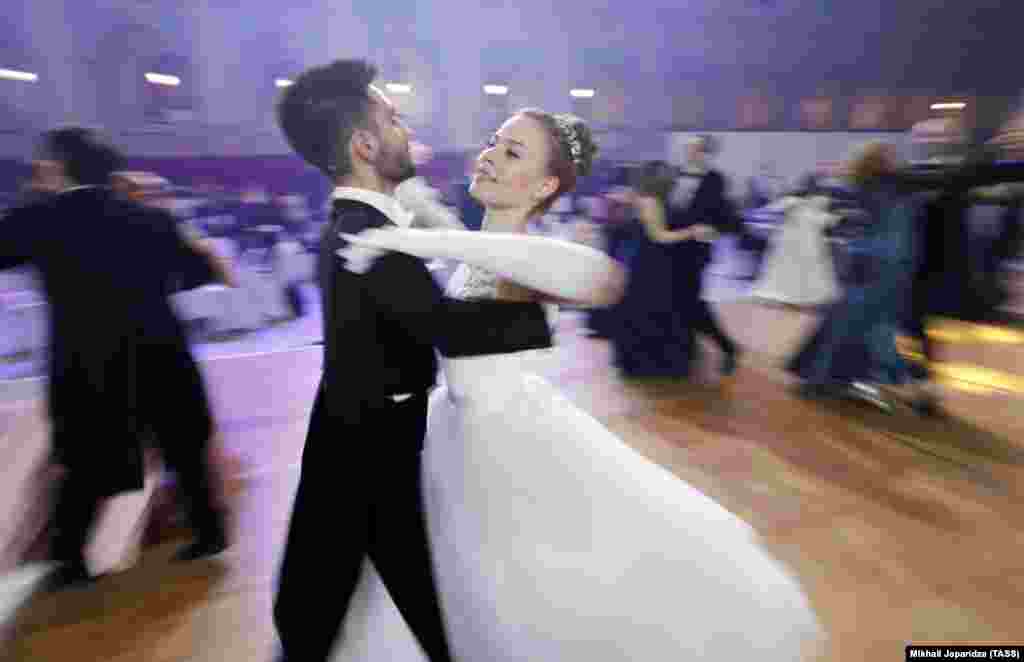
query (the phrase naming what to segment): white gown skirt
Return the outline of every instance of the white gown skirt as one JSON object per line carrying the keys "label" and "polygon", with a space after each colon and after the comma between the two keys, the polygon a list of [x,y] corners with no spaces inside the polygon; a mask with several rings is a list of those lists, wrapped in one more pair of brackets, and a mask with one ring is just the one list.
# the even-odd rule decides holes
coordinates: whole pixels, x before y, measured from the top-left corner
{"label": "white gown skirt", "polygon": [[[425,497],[438,586],[454,657],[461,662],[545,661],[608,662],[751,659],[784,661],[803,660],[821,644],[821,628],[801,588],[788,571],[764,551],[750,527],[697,490],[637,453],[542,378],[521,369],[520,354],[449,361],[445,367],[448,382],[431,399],[425,465]],[[388,659],[400,662],[425,660],[369,564],[334,660]]]}
{"label": "white gown skirt", "polygon": [[822,305],[833,301],[840,295],[840,287],[837,280],[830,249],[824,238],[823,232],[836,218],[811,202],[797,202],[787,213],[785,221],[774,239],[766,257],[762,276],[752,290],[752,295],[756,298],[794,305]]}

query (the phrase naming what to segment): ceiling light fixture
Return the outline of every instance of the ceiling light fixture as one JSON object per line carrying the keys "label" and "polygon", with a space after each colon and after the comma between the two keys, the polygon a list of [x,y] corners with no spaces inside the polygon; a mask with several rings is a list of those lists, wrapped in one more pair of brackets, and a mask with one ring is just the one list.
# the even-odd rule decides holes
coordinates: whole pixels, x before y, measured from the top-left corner
{"label": "ceiling light fixture", "polygon": [[0,78],[10,80],[30,82],[36,82],[38,78],[37,74],[29,72],[6,69],[0,69]]}
{"label": "ceiling light fixture", "polygon": [[159,85],[174,86],[180,85],[181,81],[179,77],[171,75],[149,72],[145,74],[145,79],[150,83]]}

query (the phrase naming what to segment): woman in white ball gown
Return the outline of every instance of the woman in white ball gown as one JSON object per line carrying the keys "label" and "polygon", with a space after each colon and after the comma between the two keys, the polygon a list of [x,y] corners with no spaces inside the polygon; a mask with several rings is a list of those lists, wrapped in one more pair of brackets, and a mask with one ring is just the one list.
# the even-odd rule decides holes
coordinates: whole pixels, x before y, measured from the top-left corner
{"label": "woman in white ball gown", "polygon": [[[460,662],[673,662],[687,660],[805,661],[820,650],[821,628],[799,584],[785,568],[762,548],[753,529],[709,498],[633,450],[534,371],[533,361],[542,361],[551,337],[541,307],[558,300],[607,305],[621,292],[621,277],[616,264],[599,252],[578,244],[524,234],[529,220],[586,173],[596,150],[587,127],[576,118],[530,110],[517,113],[500,128],[480,157],[470,192],[487,207],[483,232],[388,229],[361,233],[343,253],[350,271],[364,272],[383,251],[399,251],[423,258],[462,261],[449,287],[450,296],[494,299],[497,306],[535,302],[537,314],[514,331],[487,327],[486,315],[452,322],[452,333],[461,340],[441,349],[446,384],[431,398],[425,460],[425,500],[437,581],[453,653]],[[417,662],[425,660],[369,564],[333,659]]]}
{"label": "woman in white ball gown", "polygon": [[808,195],[786,196],[768,207],[785,213],[784,219],[771,245],[763,275],[752,291],[753,297],[792,305],[809,306],[830,303],[838,297],[839,289],[831,256],[823,232],[838,221],[839,217],[828,212],[830,198],[823,195]]}

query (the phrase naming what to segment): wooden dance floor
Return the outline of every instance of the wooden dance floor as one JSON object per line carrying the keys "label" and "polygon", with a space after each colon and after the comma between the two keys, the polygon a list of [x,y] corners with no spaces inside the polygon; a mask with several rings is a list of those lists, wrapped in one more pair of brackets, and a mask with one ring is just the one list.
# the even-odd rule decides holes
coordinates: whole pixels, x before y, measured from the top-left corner
{"label": "wooden dance floor", "polygon": [[[744,303],[720,305],[725,325],[747,349],[736,377],[724,384],[713,378],[717,355],[709,348],[707,376],[689,384],[624,385],[609,369],[607,344],[580,336],[571,318],[563,324],[554,376],[574,399],[636,448],[725,505],[764,534],[764,543],[793,568],[805,585],[831,636],[833,661],[901,660],[908,641],[1024,642],[1024,331],[940,323],[933,332],[945,342],[939,367],[949,418],[926,420],[904,411],[887,414],[856,403],[813,403],[794,398],[777,366],[814,320],[810,314]],[[319,347],[293,351],[216,359],[204,364],[227,451],[240,460],[233,475],[236,545],[219,560],[182,566],[168,562],[180,539],[149,547],[137,565],[83,590],[35,596],[17,585],[18,572],[9,573],[0,588],[7,638],[4,659],[31,661],[269,662],[275,642],[270,617],[274,576],[288,520],[303,438],[320,364]],[[35,398],[6,403],[1,411],[5,449],[44,434]],[[325,581],[323,594],[310,599],[331,600],[330,584]],[[325,530],[344,526],[325,520]]]}

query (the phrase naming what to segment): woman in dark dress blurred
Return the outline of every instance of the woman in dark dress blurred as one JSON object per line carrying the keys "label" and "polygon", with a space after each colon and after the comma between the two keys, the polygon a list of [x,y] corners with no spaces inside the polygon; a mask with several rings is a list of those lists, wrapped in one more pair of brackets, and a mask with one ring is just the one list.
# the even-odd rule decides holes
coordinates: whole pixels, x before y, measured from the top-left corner
{"label": "woman in dark dress blurred", "polygon": [[[673,263],[676,258],[675,247],[683,242],[693,242],[700,237],[699,229],[670,230],[666,220],[668,195],[673,185],[672,168],[663,161],[646,163],[637,173],[632,202],[641,232],[637,233],[635,248],[627,265],[629,274],[625,296],[617,309],[613,340],[615,363],[625,377],[636,378],[650,377],[671,378],[684,377],[689,374],[694,344],[691,321],[698,304],[699,292],[690,288],[684,292],[678,291]],[[688,293],[692,293],[692,301],[681,305],[682,299]]]}
{"label": "woman in dark dress blurred", "polygon": [[[601,231],[604,236],[604,251],[611,257],[624,265],[628,265],[642,230],[635,222],[632,200],[633,192],[629,185],[632,178],[630,169],[622,166],[611,181],[609,190],[604,194],[605,206],[605,217],[601,221]],[[611,339],[615,337],[615,330],[621,308],[619,304],[613,306],[591,309],[587,315],[587,326],[592,337]]]}

